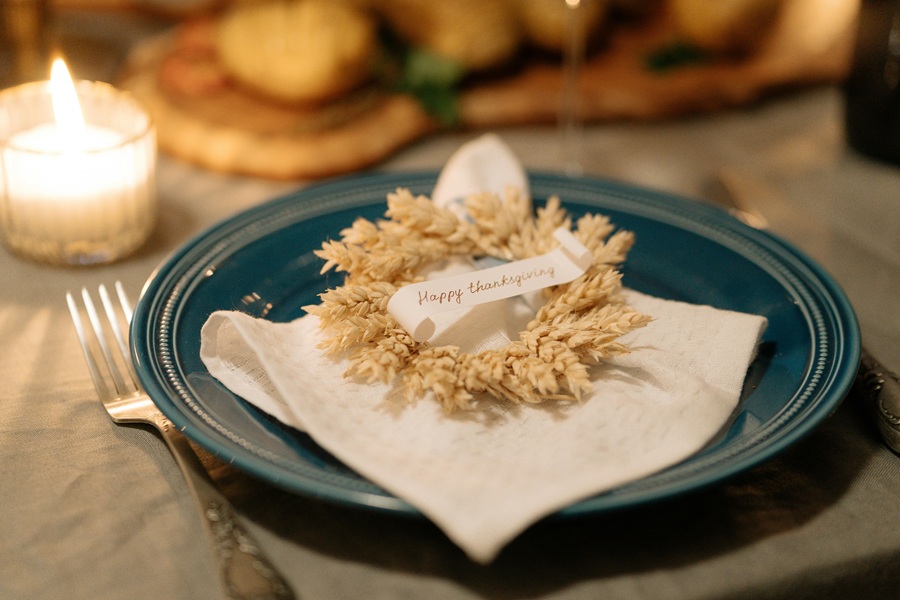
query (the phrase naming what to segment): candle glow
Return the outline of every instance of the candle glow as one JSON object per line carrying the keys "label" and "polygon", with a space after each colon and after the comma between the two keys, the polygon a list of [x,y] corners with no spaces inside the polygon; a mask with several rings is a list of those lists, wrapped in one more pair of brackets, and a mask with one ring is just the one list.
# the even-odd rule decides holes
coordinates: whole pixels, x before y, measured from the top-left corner
{"label": "candle glow", "polygon": [[62,59],[56,58],[53,63],[51,70],[50,89],[55,120],[61,140],[61,147],[76,149],[83,145],[86,137],[84,119],[73,82],[67,67]]}
{"label": "candle glow", "polygon": [[90,82],[74,83],[63,61],[59,59],[53,63],[50,81],[23,85],[0,93],[0,149],[0,219],[6,244],[19,253],[52,262],[86,264],[109,261],[134,249],[147,238],[156,218],[155,183],[155,131],[147,114],[131,97],[106,84]]}

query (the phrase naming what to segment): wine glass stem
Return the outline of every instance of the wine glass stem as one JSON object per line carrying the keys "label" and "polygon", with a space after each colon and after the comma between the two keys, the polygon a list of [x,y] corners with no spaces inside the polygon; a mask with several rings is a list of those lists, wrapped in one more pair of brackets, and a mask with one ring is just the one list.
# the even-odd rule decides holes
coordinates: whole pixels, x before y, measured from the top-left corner
{"label": "wine glass stem", "polygon": [[566,29],[566,43],[563,60],[563,77],[559,121],[563,170],[569,174],[574,175],[582,173],[582,147],[583,125],[581,114],[581,98],[580,81],[585,53],[585,41],[584,4],[591,0],[564,0],[567,8]]}

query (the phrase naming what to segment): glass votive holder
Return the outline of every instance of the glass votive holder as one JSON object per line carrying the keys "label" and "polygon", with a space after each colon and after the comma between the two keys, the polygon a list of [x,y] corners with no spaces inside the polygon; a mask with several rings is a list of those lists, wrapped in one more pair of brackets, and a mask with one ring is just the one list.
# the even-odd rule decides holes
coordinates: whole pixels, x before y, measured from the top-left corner
{"label": "glass votive holder", "polygon": [[131,95],[105,83],[84,81],[76,82],[75,87],[84,122],[85,143],[73,148],[60,147],[52,130],[55,118],[50,81],[23,84],[0,92],[0,231],[4,243],[9,249],[26,258],[55,265],[86,265],[111,262],[132,253],[148,239],[157,221],[155,173],[157,152],[155,127],[147,111]]}

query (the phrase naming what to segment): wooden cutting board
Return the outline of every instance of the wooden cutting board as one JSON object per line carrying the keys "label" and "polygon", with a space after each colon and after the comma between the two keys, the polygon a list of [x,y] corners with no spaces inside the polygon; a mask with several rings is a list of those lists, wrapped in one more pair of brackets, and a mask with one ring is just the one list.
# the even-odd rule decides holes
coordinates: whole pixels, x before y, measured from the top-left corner
{"label": "wooden cutting board", "polygon": [[[204,85],[202,63],[211,57],[201,56],[192,81],[182,78],[180,86],[171,85],[172,56],[183,54],[184,24],[166,35],[148,40],[134,49],[119,84],[145,102],[157,124],[160,150],[212,170],[278,179],[316,179],[372,167],[409,143],[443,129],[413,98],[369,87],[328,105],[316,107],[281,106],[233,85]],[[779,25],[756,52],[742,59],[721,58],[659,70],[647,67],[647,59],[678,40],[664,13],[642,22],[615,27],[605,44],[589,55],[580,76],[581,116],[587,122],[661,119],[744,106],[785,90],[843,79],[847,71],[852,50],[855,13],[814,10],[820,0],[802,1],[808,10]],[[460,91],[461,128],[467,129],[491,129],[532,124],[547,124],[557,121],[563,79],[560,64],[545,57],[528,61],[509,73],[473,83]]]}

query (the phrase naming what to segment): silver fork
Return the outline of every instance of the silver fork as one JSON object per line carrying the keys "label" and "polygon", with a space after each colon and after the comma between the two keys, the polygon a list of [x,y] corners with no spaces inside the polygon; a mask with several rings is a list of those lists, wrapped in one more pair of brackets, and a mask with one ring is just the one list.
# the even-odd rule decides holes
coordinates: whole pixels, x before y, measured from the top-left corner
{"label": "silver fork", "polygon": [[67,291],[66,300],[92,378],[103,405],[115,423],[135,423],[151,425],[160,432],[179,465],[198,506],[217,566],[223,591],[229,599],[272,599],[287,600],[295,597],[290,588],[239,520],[229,501],[219,492],[186,438],[158,409],[141,387],[133,365],[122,325],[130,322],[132,315],[131,305],[120,282],[115,283],[119,307],[118,311],[105,286],[101,285],[98,290],[105,314],[105,321],[99,314],[87,289],[81,289],[83,307],[91,326],[92,338],[85,329],[78,305],[72,293]]}

